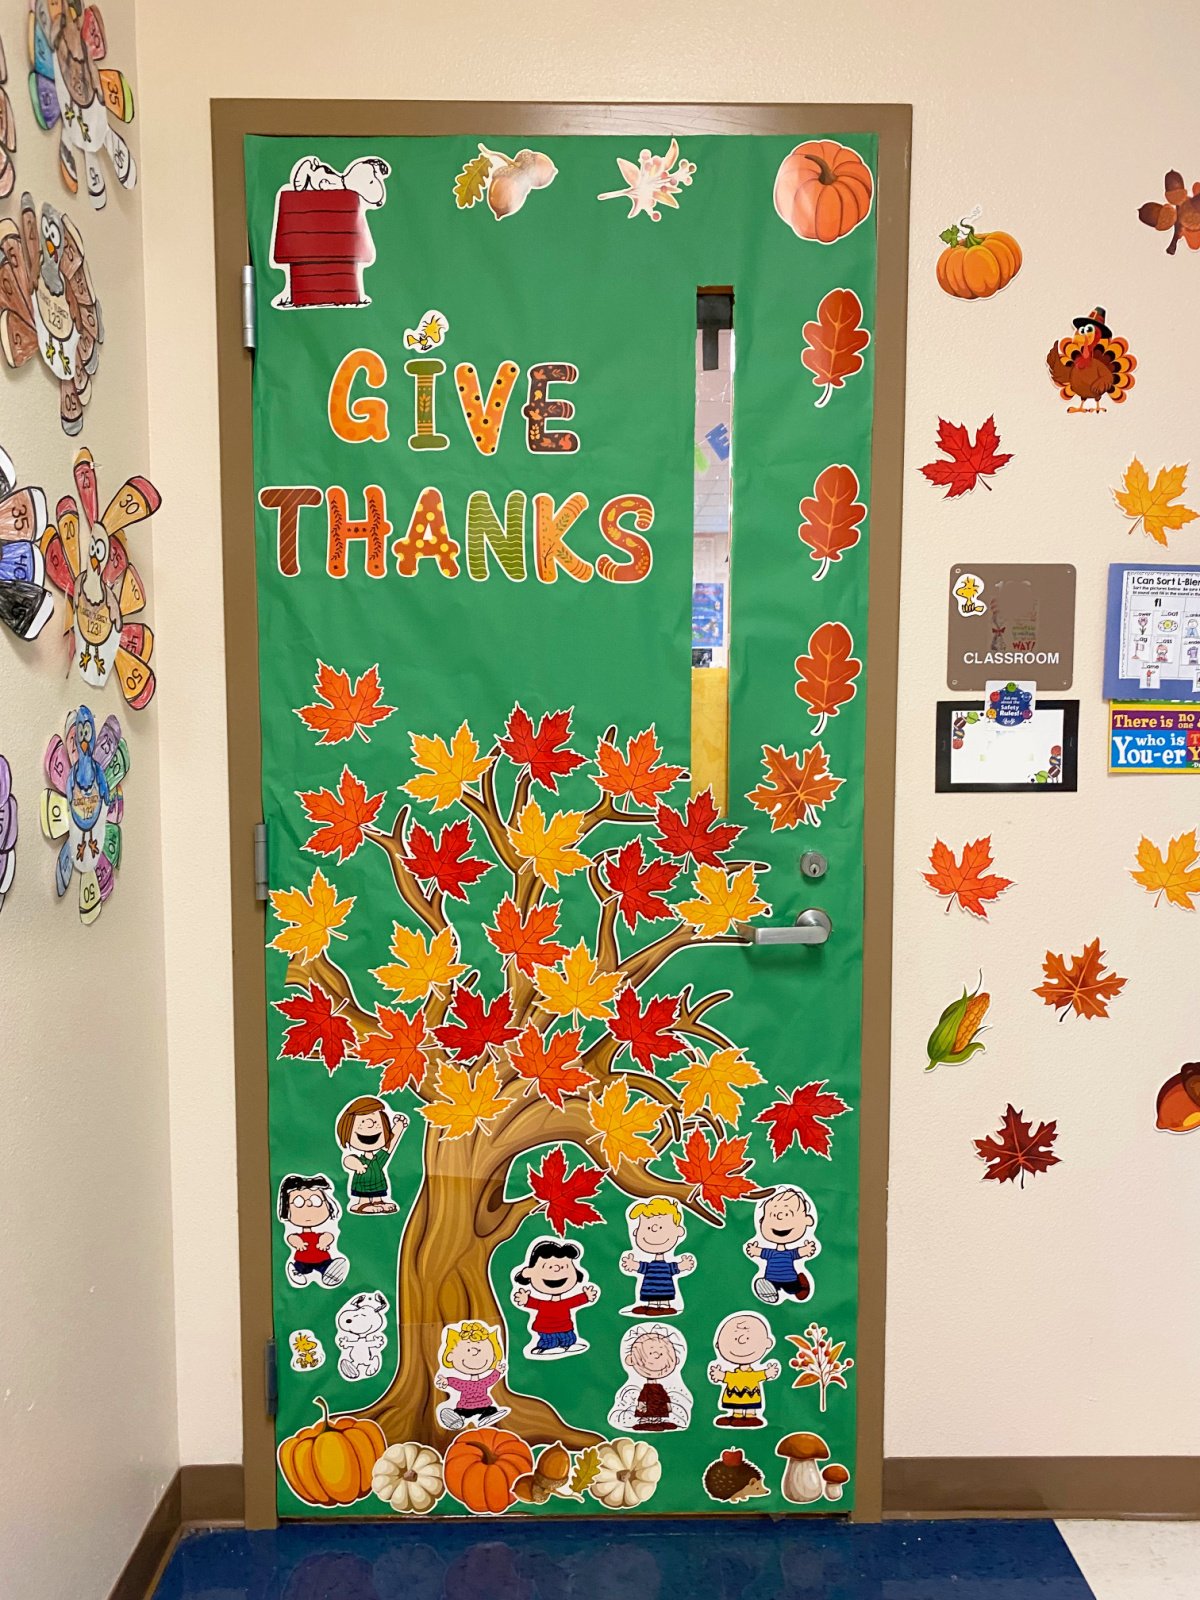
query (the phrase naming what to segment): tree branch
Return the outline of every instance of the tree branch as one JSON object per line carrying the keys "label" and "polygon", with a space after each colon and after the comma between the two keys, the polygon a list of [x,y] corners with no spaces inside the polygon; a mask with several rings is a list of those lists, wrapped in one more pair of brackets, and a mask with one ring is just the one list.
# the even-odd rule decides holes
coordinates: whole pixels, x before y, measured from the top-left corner
{"label": "tree branch", "polygon": [[383,849],[388,858],[396,888],[404,901],[426,926],[437,934],[448,926],[443,911],[443,896],[439,890],[427,897],[402,860],[406,852],[406,825],[410,808],[406,803],[398,811],[390,833],[373,828],[365,829],[365,838]]}

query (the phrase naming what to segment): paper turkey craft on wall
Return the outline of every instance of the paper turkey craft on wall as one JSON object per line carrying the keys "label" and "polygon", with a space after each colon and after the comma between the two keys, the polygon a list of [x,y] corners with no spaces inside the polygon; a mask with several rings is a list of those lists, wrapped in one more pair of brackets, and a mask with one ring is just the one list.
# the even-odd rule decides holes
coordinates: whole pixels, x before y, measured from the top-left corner
{"label": "paper turkey craft on wall", "polygon": [[11,458],[0,448],[0,618],[18,638],[35,639],[53,613],[53,599],[45,587],[45,564],[40,546],[47,522],[45,493],[38,487],[16,488],[16,472]]}
{"label": "paper turkey craft on wall", "polygon": [[18,145],[13,108],[5,86],[7,82],[7,63],[2,40],[0,40],[0,198],[6,197],[14,190],[16,173],[13,159]]}
{"label": "paper turkey craft on wall", "polygon": [[23,194],[19,224],[11,217],[0,218],[0,348],[10,368],[22,367],[37,352],[60,385],[60,417],[64,433],[78,435],[83,425],[83,408],[90,398],[91,379],[98,367],[103,331],[101,312],[86,262],[82,239],[72,221],[48,203],[43,204],[39,220],[29,193]]}
{"label": "paper turkey craft on wall", "polygon": [[129,124],[135,114],[131,87],[121,70],[99,67],[107,52],[106,32],[98,6],[83,7],[78,0],[30,0],[29,47],[31,69],[29,90],[39,125],[48,132],[60,123],[59,160],[64,183],[73,194],[79,192],[81,171],[86,192],[93,207],[100,210],[107,201],[106,183],[98,156],[106,151],[120,184],[133,189],[137,178],[136,165],[125,139],[111,126],[110,117]]}
{"label": "paper turkey craft on wall", "polygon": [[159,493],[145,477],[128,478],[101,515],[98,511],[98,486],[91,452],[83,448],[75,456],[74,476],[83,510],[82,526],[77,502],[70,495],[61,499],[56,509],[57,526],[48,528],[42,542],[48,576],[67,597],[65,631],[73,636],[74,660],[86,684],[102,688],[115,670],[124,697],[132,709],[143,710],[154,696],[156,681],[150,665],[154,636],[146,624],[129,620],[145,609],[146,587],[127,553],[123,535],[127,528],[154,515],[161,503]]}
{"label": "paper turkey craft on wall", "polygon": [[52,842],[62,841],[56,864],[56,886],[59,897],[65,894],[74,876],[78,878],[79,915],[85,924],[93,922],[113,889],[121,858],[121,827],[124,805],[121,785],[130,768],[130,757],[118,719],[110,714],[97,734],[94,716],[89,707],[82,705],[67,716],[63,738],[55,735],[46,751],[45,771],[49,787],[43,792],[41,818],[43,833]]}

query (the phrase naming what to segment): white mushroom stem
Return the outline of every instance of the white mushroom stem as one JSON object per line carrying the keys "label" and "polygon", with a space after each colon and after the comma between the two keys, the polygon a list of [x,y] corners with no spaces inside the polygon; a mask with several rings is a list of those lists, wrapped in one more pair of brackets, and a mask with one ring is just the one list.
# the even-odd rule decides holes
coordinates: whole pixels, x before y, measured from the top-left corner
{"label": "white mushroom stem", "polygon": [[782,1491],[784,1498],[794,1503],[803,1504],[821,1499],[826,1489],[819,1464],[815,1459],[794,1458],[789,1460],[783,1476]]}
{"label": "white mushroom stem", "polygon": [[835,1479],[825,1478],[824,1483],[824,1492],[827,1498],[831,1501],[837,1501],[843,1496],[843,1484]]}

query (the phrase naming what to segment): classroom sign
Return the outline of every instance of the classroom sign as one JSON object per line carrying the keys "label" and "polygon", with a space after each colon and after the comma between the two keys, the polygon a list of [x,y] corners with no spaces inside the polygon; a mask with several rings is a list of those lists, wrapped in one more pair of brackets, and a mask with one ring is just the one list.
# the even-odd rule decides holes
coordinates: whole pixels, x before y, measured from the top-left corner
{"label": "classroom sign", "polygon": [[[854,1504],[864,697],[875,285],[874,139],[629,136],[522,140],[477,137],[247,141],[248,222],[257,286],[254,428],[263,787],[271,896],[266,949],[275,1329],[279,1351],[278,1506],[289,1517],[844,1512]],[[733,543],[727,815],[691,776],[697,289],[734,285]],[[796,865],[811,840],[830,861],[819,899],[834,929],[826,945],[755,944],[755,928],[790,928],[817,892]]]}

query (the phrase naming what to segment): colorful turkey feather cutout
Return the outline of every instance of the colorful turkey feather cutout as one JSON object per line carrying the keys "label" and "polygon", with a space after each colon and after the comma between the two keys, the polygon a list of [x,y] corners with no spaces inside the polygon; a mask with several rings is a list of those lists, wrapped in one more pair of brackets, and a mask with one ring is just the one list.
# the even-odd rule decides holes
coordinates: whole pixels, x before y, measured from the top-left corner
{"label": "colorful turkey feather cutout", "polygon": [[41,544],[50,580],[67,596],[65,632],[73,636],[75,662],[85,682],[94,687],[104,687],[115,670],[124,697],[132,709],[143,710],[153,698],[157,681],[150,665],[154,636],[146,624],[129,620],[146,608],[146,587],[126,551],[124,530],[153,516],[161,502],[158,492],[145,477],[128,478],[100,516],[96,475],[91,453],[84,448],[75,454],[74,475],[84,517],[74,497],[63,497],[56,509],[56,525],[46,529]]}
{"label": "colorful turkey feather cutout", "polygon": [[121,860],[123,803],[122,784],[130,769],[130,756],[118,719],[110,714],[98,732],[92,711],[83,704],[67,716],[63,737],[54,736],[44,758],[48,786],[42,794],[41,821],[44,836],[53,843],[61,842],[56,862],[57,895],[64,896],[73,878],[77,878],[79,916],[86,925],[94,921],[112,892]]}
{"label": "colorful turkey feather cutout", "polygon": [[59,126],[59,165],[64,184],[73,195],[79,192],[81,181],[94,210],[105,207],[108,192],[99,154],[105,153],[121,186],[131,190],[137,183],[136,165],[126,140],[113,128],[110,118],[128,124],[134,117],[134,98],[129,82],[120,70],[98,66],[107,53],[106,31],[98,5],[83,9],[75,0],[31,0],[29,26],[30,94],[38,126],[47,131]]}

